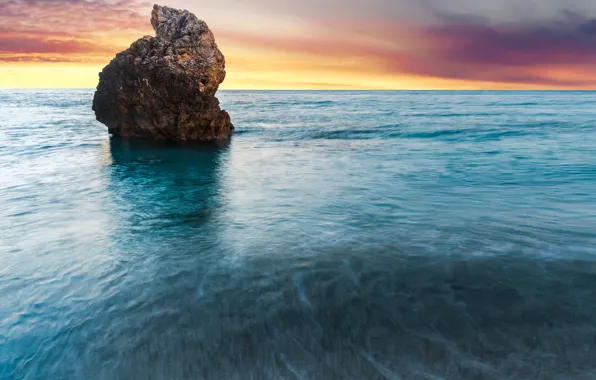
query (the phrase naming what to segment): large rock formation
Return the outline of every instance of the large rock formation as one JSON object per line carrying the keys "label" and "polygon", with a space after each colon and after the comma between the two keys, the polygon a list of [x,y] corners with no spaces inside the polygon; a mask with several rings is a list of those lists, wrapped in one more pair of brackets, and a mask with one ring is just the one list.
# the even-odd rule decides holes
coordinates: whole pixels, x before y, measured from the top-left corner
{"label": "large rock formation", "polygon": [[151,22],[157,37],[146,36],[133,43],[130,48],[118,54],[100,74],[100,80],[93,101],[93,107],[97,120],[106,125],[110,133],[116,136],[165,140],[177,140],[209,141],[229,138],[233,130],[228,113],[220,109],[215,93],[225,77],[225,59],[215,43],[214,37],[207,24],[188,11],[154,5]]}

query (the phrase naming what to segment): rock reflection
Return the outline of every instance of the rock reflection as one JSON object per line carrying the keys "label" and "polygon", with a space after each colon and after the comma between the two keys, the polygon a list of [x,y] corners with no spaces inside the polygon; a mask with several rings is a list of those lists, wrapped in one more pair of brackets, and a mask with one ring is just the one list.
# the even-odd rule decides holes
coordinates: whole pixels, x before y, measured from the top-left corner
{"label": "rock reflection", "polygon": [[181,225],[193,228],[199,228],[205,225],[215,214],[222,198],[220,192],[220,171],[227,156],[226,147],[167,144],[144,141],[123,140],[115,138],[110,141],[112,164],[109,168],[110,174],[109,189],[122,214],[118,215],[122,228],[161,228],[180,228]]}

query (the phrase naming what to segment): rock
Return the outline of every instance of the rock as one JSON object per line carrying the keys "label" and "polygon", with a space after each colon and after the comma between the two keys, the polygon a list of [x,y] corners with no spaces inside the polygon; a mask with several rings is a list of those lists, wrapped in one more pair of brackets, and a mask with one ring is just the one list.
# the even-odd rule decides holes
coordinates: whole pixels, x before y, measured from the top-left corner
{"label": "rock", "polygon": [[227,112],[221,109],[215,95],[219,85],[225,78],[225,59],[215,43],[214,37],[207,24],[188,11],[155,5],[152,14],[151,23],[156,32],[156,37],[146,36],[133,43],[130,48],[118,54],[99,75],[100,80],[93,101],[93,108],[97,119],[108,127],[109,134],[123,137],[180,141],[188,140],[199,141],[210,141],[227,139],[234,129]]}

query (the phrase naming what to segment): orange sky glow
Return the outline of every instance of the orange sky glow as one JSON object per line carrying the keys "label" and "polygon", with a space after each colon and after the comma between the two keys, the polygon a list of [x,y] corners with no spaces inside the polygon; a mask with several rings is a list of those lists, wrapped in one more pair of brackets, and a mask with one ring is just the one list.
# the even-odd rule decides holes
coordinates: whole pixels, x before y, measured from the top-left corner
{"label": "orange sky glow", "polygon": [[[401,18],[402,10],[389,0],[373,0],[369,5],[345,2],[345,12],[325,13],[323,6],[332,6],[333,0],[311,3],[307,0],[302,8],[295,9],[264,0],[249,4],[236,0],[223,0],[216,2],[173,0],[168,5],[189,9],[209,24],[226,59],[228,75],[221,89],[596,89],[596,21],[579,13],[562,13],[552,6],[553,11],[531,19],[517,20],[505,14],[494,20],[480,17],[483,10],[474,8],[479,17],[448,17],[434,9],[408,10],[407,15],[417,15],[415,19]],[[98,80],[98,73],[116,54],[144,35],[153,34],[149,21],[152,4],[129,0],[6,0],[0,7],[0,88],[94,88]]]}

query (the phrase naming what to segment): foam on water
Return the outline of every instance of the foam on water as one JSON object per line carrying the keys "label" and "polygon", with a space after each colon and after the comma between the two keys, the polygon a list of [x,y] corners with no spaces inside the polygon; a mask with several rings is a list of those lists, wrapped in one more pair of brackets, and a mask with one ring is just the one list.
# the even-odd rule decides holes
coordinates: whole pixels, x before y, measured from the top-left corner
{"label": "foam on water", "polygon": [[110,141],[103,126],[95,122],[89,106],[93,91],[0,91],[0,378],[181,379],[596,379],[596,119],[596,92],[222,92],[221,99],[239,132],[227,146],[213,148]]}

